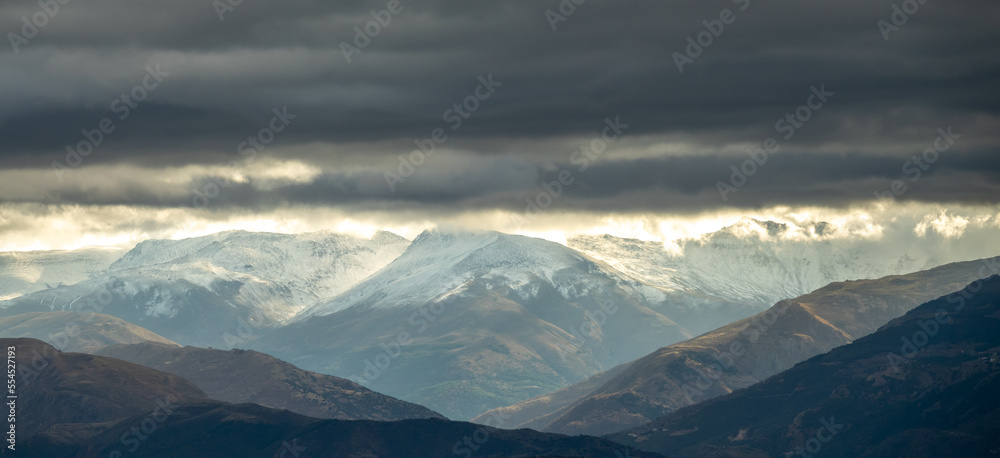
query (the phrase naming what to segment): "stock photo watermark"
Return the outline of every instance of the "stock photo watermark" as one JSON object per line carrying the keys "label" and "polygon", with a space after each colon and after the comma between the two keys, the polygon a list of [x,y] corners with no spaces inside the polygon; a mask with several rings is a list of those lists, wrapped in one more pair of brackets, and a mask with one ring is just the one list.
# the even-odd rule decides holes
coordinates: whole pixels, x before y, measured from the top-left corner
{"label": "stock photo watermark", "polygon": [[832,415],[829,419],[823,417],[820,421],[822,426],[814,433],[812,437],[805,442],[803,446],[797,447],[793,452],[784,454],[787,455],[800,456],[806,458],[810,458],[818,453],[822,450],[823,445],[833,439],[846,425],[836,423],[835,419]]}
{"label": "stock photo watermark", "polygon": [[21,47],[27,45],[31,39],[35,38],[46,25],[60,13],[62,7],[68,4],[73,0],[40,0],[37,3],[40,9],[30,16],[22,16],[21,21],[22,25],[19,34],[15,32],[8,32],[7,37],[15,54],[21,53]]}
{"label": "stock photo watermark", "polygon": [[[258,153],[263,152],[277,138],[277,134],[282,133],[298,116],[289,112],[288,107],[284,105],[281,109],[275,108],[271,110],[272,116],[269,122],[255,133],[250,135],[236,146],[236,152],[241,156],[242,160],[234,160],[229,162],[224,173],[231,178],[247,165],[255,161]],[[211,200],[219,196],[222,189],[232,186],[230,179],[222,179],[213,176],[211,179],[203,183],[193,191],[192,205],[196,208],[204,208],[208,206]]]}
{"label": "stock photo watermark", "polygon": [[379,343],[380,352],[372,358],[364,360],[364,367],[361,375],[352,374],[349,379],[363,385],[367,385],[373,382],[391,366],[392,362],[401,356],[404,348],[414,343],[413,337],[423,334],[430,326],[434,322],[447,311],[447,303],[455,299],[450,296],[441,300],[422,305],[408,317],[407,323],[414,334],[407,330],[401,330],[387,343],[383,341]]}
{"label": "stock photo watermark", "polygon": [[890,33],[898,32],[909,20],[912,15],[916,14],[919,10],[921,5],[925,4],[927,0],[906,0],[902,2],[901,6],[894,3],[891,6],[892,13],[888,20],[884,19],[878,20],[876,24],[883,38],[887,43],[890,39]]}
{"label": "stock photo watermark", "polygon": [[[53,161],[52,168],[58,180],[62,183],[64,174],[80,166],[85,158],[104,142],[107,136],[113,133],[117,128],[116,121],[109,116],[98,121],[96,129],[82,129],[83,139],[75,145],[69,145],[65,147],[67,154],[64,162]],[[161,70],[159,65],[154,66],[145,66],[146,73],[142,78],[141,83],[121,95],[109,104],[111,112],[118,114],[117,121],[121,122],[127,119],[139,105],[148,98],[151,92],[158,88],[161,83],[171,74]]]}
{"label": "stock photo watermark", "polygon": [[[525,207],[523,213],[511,215],[512,224],[518,228],[532,221],[544,210],[548,209],[572,185],[576,182],[577,176],[568,168],[562,168],[555,175],[555,180],[540,182],[540,190],[533,196],[524,197]],[[569,156],[569,162],[576,167],[576,174],[581,174],[589,168],[592,162],[597,160],[615,142],[623,136],[629,125],[622,122],[618,114],[613,119],[609,117],[604,120],[605,125],[599,134]]]}
{"label": "stock photo watermark", "polygon": [[569,17],[576,13],[577,7],[585,3],[587,0],[561,0],[555,10],[551,9],[547,9],[544,14],[546,19],[548,22],[551,30],[555,32],[559,24],[567,21]]}
{"label": "stock photo watermark", "polygon": [[[686,46],[683,53],[675,51],[672,56],[679,73],[683,74],[685,65],[693,64],[696,59],[703,55],[704,51],[713,45],[716,39],[720,37],[726,29],[726,26],[733,24],[736,20],[736,13],[731,9],[727,8],[720,11],[717,18],[708,19],[701,22],[705,29],[693,36],[686,36]],[[750,0],[731,0],[733,4],[739,5],[739,11],[746,11],[750,6]]]}
{"label": "stock photo watermark", "polygon": [[[932,146],[926,148],[920,155],[914,155],[901,166],[901,173],[908,178],[911,183],[916,183],[930,167],[938,161],[941,154],[949,151],[961,135],[952,132],[952,126],[937,129],[938,136],[933,142]],[[874,192],[875,197],[881,202],[889,201],[906,193],[910,187],[900,178],[891,182],[888,190]]]}
{"label": "stock photo watermark", "polygon": [[717,383],[721,377],[716,374],[722,374],[730,370],[740,358],[747,354],[748,346],[756,343],[778,319],[782,315],[787,312],[789,306],[788,302],[783,301],[761,314],[753,318],[750,323],[740,331],[740,335],[746,339],[746,344],[741,340],[735,340],[722,352],[714,356],[715,362],[708,367],[712,370],[707,372],[697,368],[693,369],[698,375],[681,387],[688,405],[693,405],[705,399],[705,392]]}
{"label": "stock photo watermark", "polygon": [[[160,425],[167,421],[177,407],[169,397],[165,397],[156,401],[157,407],[140,421],[138,425],[130,428],[120,436],[119,441],[124,447],[127,447],[128,453],[135,453],[143,443],[158,429]],[[108,458],[121,458],[126,455],[121,451],[115,450],[108,455]]]}
{"label": "stock photo watermark", "polygon": [[[776,153],[780,148],[782,142],[770,136],[762,142],[760,147],[747,150],[748,159],[739,166],[733,165],[729,168],[732,172],[729,182],[718,181],[716,185],[723,202],[728,202],[728,195],[734,193],[747,184],[749,178],[753,176],[767,163],[769,156]],[[805,103],[775,122],[774,128],[777,133],[784,133],[782,138],[786,141],[790,140],[813,116],[817,112],[822,109],[835,93],[825,90],[825,83],[818,86],[810,86],[810,93]]]}
{"label": "stock photo watermark", "polygon": [[354,34],[352,42],[341,41],[340,48],[347,62],[352,63],[353,57],[361,54],[372,42],[377,37],[390,25],[394,17],[404,12],[405,7],[400,0],[390,0],[384,9],[378,10],[371,10],[369,13],[372,19],[362,25],[354,27]]}
{"label": "stock photo watermark", "polygon": [[[438,147],[446,142],[449,138],[445,128],[434,128],[428,137],[414,139],[417,149],[412,150],[408,155],[398,155],[399,163],[394,171],[388,171],[384,173],[384,177],[391,192],[395,192],[397,185],[404,182],[415,173],[417,169],[424,165],[430,157],[436,153]],[[473,89],[472,93],[443,112],[442,119],[453,132],[459,130],[466,120],[470,119],[474,113],[480,109],[482,103],[490,99],[503,83],[495,80],[492,73],[485,76],[479,75],[477,79],[479,84]]]}

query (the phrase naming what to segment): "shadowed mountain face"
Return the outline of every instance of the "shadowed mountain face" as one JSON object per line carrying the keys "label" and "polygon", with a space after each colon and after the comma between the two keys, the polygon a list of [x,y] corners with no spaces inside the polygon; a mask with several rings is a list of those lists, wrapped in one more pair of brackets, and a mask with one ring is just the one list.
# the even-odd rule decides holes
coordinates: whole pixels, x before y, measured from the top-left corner
{"label": "shadowed mountain face", "polygon": [[[998,269],[999,257],[987,260],[952,264],[918,273],[867,281],[835,283],[794,300],[782,301],[765,313],[734,323],[685,342],[663,348],[632,363],[614,377],[600,376],[605,379],[599,387],[575,399],[554,394],[487,413],[482,418],[499,415],[509,416],[508,427],[532,427],[545,431],[569,434],[605,434],[644,424],[683,407],[732,392],[765,379],[806,359],[874,332],[880,326],[922,303],[958,289],[976,279],[984,277]],[[583,391],[571,386],[567,391],[576,392]]]}
{"label": "shadowed mountain face", "polygon": [[[145,417],[134,417],[112,425],[77,425],[71,428],[55,428],[24,443],[25,456],[73,456],[80,458],[119,456],[133,456],[149,458],[212,458],[333,457],[427,458],[540,456],[609,457],[655,457],[663,455],[639,451],[608,440],[591,437],[569,437],[526,430],[513,431],[499,430],[467,423],[433,419],[390,422],[320,420],[249,404],[236,405],[213,402],[201,402],[179,406],[147,436],[129,436],[130,431],[140,427]],[[123,436],[138,438],[132,451],[119,440]],[[83,430],[86,434],[74,433]]]}
{"label": "shadowed mountain face", "polygon": [[64,353],[39,340],[23,338],[15,339],[1,338],[0,345],[8,355],[12,346],[16,355],[17,373],[16,385],[18,412],[16,424],[19,437],[24,438],[58,423],[96,423],[143,414],[183,400],[207,398],[205,393],[193,384],[177,376],[113,358],[77,353]]}
{"label": "shadowed mountain face", "polygon": [[0,337],[26,337],[51,342],[53,346],[63,351],[92,353],[104,347],[121,344],[132,344],[150,341],[172,346],[179,345],[150,331],[110,315],[69,312],[36,312],[0,318]]}
{"label": "shadowed mountain face", "polygon": [[676,342],[692,335],[669,318],[650,309],[637,291],[624,284],[609,269],[559,244],[531,238],[494,233],[446,233],[430,231],[420,235],[400,258],[332,301],[308,308],[292,323],[249,342],[248,346],[314,371],[345,376],[377,391],[427,406],[452,418],[467,419],[493,408],[552,391],[642,355],[667,342]]}
{"label": "shadowed mountain face", "polygon": [[751,456],[819,456],[890,457],[993,456],[1000,452],[1000,275],[975,282],[960,291],[926,303],[869,336],[809,360],[752,387],[675,412],[648,425],[610,436],[621,442],[682,457]]}
{"label": "shadowed mountain face", "polygon": [[236,403],[253,403],[268,407],[284,409],[316,418],[359,419],[386,421],[420,418],[444,418],[439,414],[421,406],[401,401],[372,391],[348,380],[306,371],[278,359],[255,351],[235,350],[228,351],[190,347],[178,347],[149,342],[132,345],[120,345],[102,349],[98,353],[181,376],[195,384],[213,399]]}
{"label": "shadowed mountain face", "polygon": [[[540,455],[597,457],[618,456],[653,457],[662,455],[632,449],[610,441],[593,437],[569,437],[526,430],[510,431],[439,419],[405,420],[393,422],[323,420],[252,404],[233,404],[207,399],[201,390],[178,376],[109,357],[61,352],[41,341],[30,339],[0,339],[4,349],[13,348],[19,368],[17,375],[17,450],[0,448],[0,456],[57,457],[275,457],[366,457],[431,457],[478,456],[495,457]],[[229,359],[226,352],[181,348],[189,353],[178,360],[203,358],[206,364]],[[234,352],[255,359],[265,356],[250,352]],[[233,373],[232,378],[238,380],[247,374]]]}

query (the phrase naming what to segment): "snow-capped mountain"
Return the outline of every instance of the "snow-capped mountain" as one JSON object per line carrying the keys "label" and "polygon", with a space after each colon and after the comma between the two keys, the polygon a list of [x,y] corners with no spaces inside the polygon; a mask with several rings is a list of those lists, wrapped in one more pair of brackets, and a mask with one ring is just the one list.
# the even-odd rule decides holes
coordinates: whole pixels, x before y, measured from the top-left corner
{"label": "snow-capped mountain", "polygon": [[588,295],[601,284],[593,282],[593,272],[573,270],[573,267],[590,262],[577,252],[545,240],[503,234],[496,232],[456,232],[426,231],[417,237],[407,249],[405,254],[372,277],[329,302],[318,304],[304,311],[297,319],[303,319],[313,315],[326,315],[353,306],[391,307],[420,305],[457,293],[472,280],[482,281],[489,289],[498,286],[509,288],[524,299],[538,294],[537,279],[553,286],[565,300]]}
{"label": "snow-capped mountain", "polygon": [[596,259],[602,260],[626,275],[651,288],[646,290],[649,301],[663,300],[657,293],[685,293],[692,296],[712,297],[757,308],[767,307],[780,300],[796,297],[837,281],[878,278],[933,267],[940,264],[920,253],[894,252],[873,248],[876,243],[857,240],[849,244],[823,237],[829,226],[825,223],[816,223],[803,228],[793,228],[786,224],[743,218],[735,224],[704,236],[676,241],[676,246],[669,251],[660,243],[618,238],[610,236],[581,236],[569,240],[567,245]]}
{"label": "snow-capped mountain", "polygon": [[230,231],[203,237],[181,240],[150,240],[139,244],[111,266],[111,272],[142,268],[144,275],[155,278],[182,279],[207,288],[217,281],[236,281],[244,285],[240,293],[244,302],[255,302],[276,321],[289,318],[305,307],[334,297],[393,261],[408,247],[410,241],[389,232],[378,232],[370,239],[330,233],[311,233],[295,235]]}
{"label": "snow-capped mountain", "polygon": [[124,250],[119,248],[94,247],[75,250],[13,252],[0,253],[0,301],[10,299],[34,292],[65,285],[74,284],[104,272],[117,259],[121,256]]}
{"label": "snow-capped mountain", "polygon": [[469,418],[492,406],[502,405],[504,401],[547,392],[658,348],[665,342],[676,342],[693,335],[668,317],[645,306],[642,295],[610,268],[560,244],[527,237],[490,232],[425,231],[396,261],[332,300],[306,309],[290,324],[249,343],[253,348],[275,355],[311,370],[353,378],[379,391],[428,406],[453,418]]}
{"label": "snow-capped mountain", "polygon": [[264,327],[289,318],[309,304],[330,298],[384,266],[401,253],[410,242],[394,234],[380,233],[369,239],[326,233],[291,235],[235,231],[179,241],[157,240],[140,243],[100,276],[71,285],[38,292],[0,303],[0,314],[5,316],[34,311],[94,311],[119,317],[183,344],[230,348],[241,343]]}

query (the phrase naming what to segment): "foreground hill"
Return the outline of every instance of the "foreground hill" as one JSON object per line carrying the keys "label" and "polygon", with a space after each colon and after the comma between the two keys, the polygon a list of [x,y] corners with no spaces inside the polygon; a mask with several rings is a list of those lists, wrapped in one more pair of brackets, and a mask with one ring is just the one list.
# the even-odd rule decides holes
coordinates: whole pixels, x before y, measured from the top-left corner
{"label": "foreground hill", "polygon": [[[925,302],[959,289],[968,283],[1000,269],[1000,258],[951,264],[922,272],[873,280],[835,283],[794,300],[782,301],[766,312],[721,328],[690,340],[663,348],[632,363],[611,378],[600,374],[603,384],[575,399],[563,395],[554,402],[543,397],[487,413],[481,419],[500,414],[509,416],[511,427],[530,427],[545,431],[569,434],[605,434],[644,424],[683,407],[732,392],[756,383],[811,357],[848,343],[873,332],[880,326]],[[570,392],[583,391],[571,386]],[[583,384],[596,385],[591,380]]]}
{"label": "foreground hill", "polygon": [[148,342],[131,345],[118,345],[99,350],[98,354],[131,362],[180,376],[195,384],[211,398],[232,403],[253,403],[268,407],[284,409],[312,417],[356,420],[360,419],[386,421],[420,418],[445,418],[422,406],[401,401],[375,392],[348,380],[306,371],[278,359],[255,351],[235,350],[228,351],[190,347],[180,347]]}
{"label": "foreground hill", "polygon": [[148,330],[109,315],[71,312],[36,312],[0,318],[0,337],[26,337],[50,342],[61,351],[92,353],[104,347],[121,344],[132,344],[150,341],[173,346],[177,344]]}
{"label": "foreground hill", "polygon": [[544,456],[656,458],[663,455],[636,450],[608,440],[591,437],[570,437],[527,430],[507,431],[465,423],[433,419],[390,422],[320,420],[250,404],[235,405],[215,402],[197,402],[179,406],[152,432],[131,444],[121,442],[122,437],[135,439],[131,434],[148,417],[138,416],[108,425],[69,425],[52,429],[23,443],[24,456],[38,457],[71,456],[78,458],[102,458],[115,455],[151,458],[212,458],[335,457],[426,458]]}
{"label": "foreground hill", "polygon": [[1,348],[14,348],[16,366],[16,445],[0,447],[0,456],[53,457],[275,457],[377,456],[381,457],[520,456],[570,456],[599,457],[620,456],[653,457],[662,455],[644,452],[596,437],[569,437],[526,430],[509,431],[440,419],[406,420],[394,422],[323,420],[252,404],[233,404],[207,399],[201,390],[178,376],[104,356],[60,352],[48,344],[34,339],[0,339]]}
{"label": "foreground hill", "polygon": [[0,337],[0,348],[9,353],[9,348],[14,347],[16,368],[16,430],[19,438],[25,438],[59,423],[99,423],[125,417],[145,414],[165,404],[194,399],[206,399],[205,393],[193,384],[177,376],[112,358],[78,353],[64,353],[39,340],[24,338],[14,339]]}
{"label": "foreground hill", "polygon": [[809,455],[868,457],[888,457],[993,456],[1000,452],[1000,275],[985,281],[978,281],[956,293],[926,303],[869,336],[809,360],[752,387],[675,412],[648,425],[611,436],[615,439],[648,450],[665,452],[684,457],[722,457]]}

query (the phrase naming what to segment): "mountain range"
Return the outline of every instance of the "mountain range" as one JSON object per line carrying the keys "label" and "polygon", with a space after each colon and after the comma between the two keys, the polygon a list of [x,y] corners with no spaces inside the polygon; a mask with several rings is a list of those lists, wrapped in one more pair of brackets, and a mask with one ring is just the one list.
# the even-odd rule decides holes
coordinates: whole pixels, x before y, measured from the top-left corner
{"label": "mountain range", "polygon": [[994,276],[922,305],[880,328],[877,332],[809,360],[749,388],[676,411],[649,424],[609,436],[618,441],[652,451],[667,451],[676,457],[820,456],[885,457],[996,456],[1000,451],[1000,276]]}
{"label": "mountain range", "polygon": [[[0,345],[17,355],[16,441],[0,449],[2,456],[57,457],[245,457],[320,457],[335,456],[426,457],[471,456],[501,457],[512,456],[620,456],[655,457],[663,455],[636,450],[605,439],[584,436],[570,437],[526,430],[511,431],[436,418],[387,421],[319,419],[254,404],[234,404],[208,398],[197,386],[178,376],[106,356],[61,352],[40,340],[1,338]],[[231,352],[187,349],[178,360],[206,358],[216,362],[230,359]],[[372,401],[372,396],[361,393],[345,393],[348,398],[359,394],[355,401]],[[212,365],[196,372],[226,370]],[[228,383],[241,384],[238,373]],[[144,352],[133,348],[124,352],[132,354]],[[226,367],[230,368],[246,363],[241,361]],[[377,406],[363,411],[378,412]]]}
{"label": "mountain range", "polygon": [[925,302],[957,290],[970,282],[999,271],[999,258],[955,263],[916,273],[870,280],[833,283],[812,293],[778,303],[769,310],[686,341],[665,347],[635,361],[561,390],[484,414],[482,420],[501,414],[509,418],[509,425],[565,434],[608,434],[644,424],[681,408],[750,386],[807,359],[870,334],[880,326]]}
{"label": "mountain range", "polygon": [[[326,233],[287,235],[235,231],[182,240],[150,240],[139,244],[100,270],[101,263],[82,263],[74,284],[63,283],[0,302],[0,319],[28,313],[62,311],[91,316],[103,313],[144,329],[166,341],[196,347],[251,349],[280,358],[308,371],[341,377],[403,400],[424,405],[452,419],[470,419],[490,410],[552,393],[668,346],[764,311],[770,304],[801,295],[828,282],[903,273],[947,261],[915,249],[873,252],[863,244],[849,250],[830,242],[829,226],[819,222],[804,228],[748,219],[716,232],[666,245],[604,236],[573,237],[565,245],[534,238],[491,232],[428,230],[411,241],[383,231],[366,238]],[[559,399],[575,398],[596,383],[576,388]],[[135,338],[120,338],[91,344],[136,343]],[[55,342],[69,349],[84,349],[69,342]],[[32,254],[39,259],[66,253]]]}

